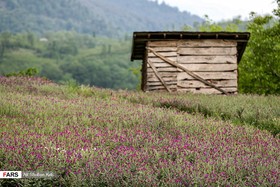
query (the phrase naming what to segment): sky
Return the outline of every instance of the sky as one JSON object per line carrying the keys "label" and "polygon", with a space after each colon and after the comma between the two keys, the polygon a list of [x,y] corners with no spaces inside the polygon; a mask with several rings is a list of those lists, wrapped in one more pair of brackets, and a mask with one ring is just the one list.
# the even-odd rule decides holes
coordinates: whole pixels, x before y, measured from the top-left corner
{"label": "sky", "polygon": [[208,15],[211,20],[218,21],[231,19],[235,17],[240,15],[242,19],[248,19],[250,12],[254,11],[259,14],[272,14],[273,9],[277,8],[277,5],[275,1],[276,0],[156,0],[160,3],[163,1],[165,1],[165,3],[177,8],[182,11],[186,10],[192,14],[195,14],[201,17],[204,17],[204,15]]}

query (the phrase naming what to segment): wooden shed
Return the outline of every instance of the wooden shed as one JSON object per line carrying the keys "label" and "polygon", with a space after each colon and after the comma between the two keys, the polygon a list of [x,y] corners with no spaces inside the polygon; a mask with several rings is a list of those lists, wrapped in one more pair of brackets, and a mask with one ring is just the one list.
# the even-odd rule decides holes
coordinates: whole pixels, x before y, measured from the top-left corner
{"label": "wooden shed", "polygon": [[152,91],[187,92],[217,94],[236,94],[238,91],[238,64],[243,54],[250,36],[249,32],[133,32],[133,42],[131,60],[142,60],[142,91]]}

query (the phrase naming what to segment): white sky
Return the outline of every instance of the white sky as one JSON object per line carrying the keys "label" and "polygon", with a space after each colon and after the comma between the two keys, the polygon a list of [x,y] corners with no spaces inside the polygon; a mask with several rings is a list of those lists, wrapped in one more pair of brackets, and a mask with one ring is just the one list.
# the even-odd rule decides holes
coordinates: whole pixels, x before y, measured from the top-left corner
{"label": "white sky", "polygon": [[170,5],[174,7],[178,7],[181,11],[185,10],[191,13],[199,16],[204,17],[204,15],[208,15],[211,19],[215,21],[226,20],[231,19],[239,15],[240,15],[243,20],[249,18],[249,13],[253,11],[259,14],[272,14],[273,9],[277,8],[277,4],[276,4],[275,0],[158,0],[159,4],[163,1]]}

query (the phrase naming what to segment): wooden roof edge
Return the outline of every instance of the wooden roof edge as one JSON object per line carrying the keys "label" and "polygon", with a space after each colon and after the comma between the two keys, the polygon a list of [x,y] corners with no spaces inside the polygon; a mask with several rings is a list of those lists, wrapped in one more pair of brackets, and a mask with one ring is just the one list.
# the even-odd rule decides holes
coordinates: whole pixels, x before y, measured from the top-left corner
{"label": "wooden roof edge", "polygon": [[213,38],[213,37],[218,39],[220,36],[227,37],[231,37],[231,39],[237,39],[235,40],[242,39],[248,40],[250,36],[250,32],[227,32],[223,31],[219,32],[197,32],[191,31],[193,32],[179,31],[162,31],[158,32],[154,31],[150,32],[145,31],[143,32],[134,32],[133,35],[133,39],[135,39],[140,38],[149,40],[158,39],[167,39],[171,38],[171,39],[175,36],[177,36],[177,39],[186,37],[193,37],[197,36],[197,39],[200,39],[202,37],[208,37]]}
{"label": "wooden roof edge", "polygon": [[[237,42],[240,50],[238,50],[238,62],[240,61],[246,48],[248,41],[250,37],[250,32],[227,32],[223,31],[219,32],[201,32],[171,31],[159,31],[161,32],[154,31],[138,31],[133,33],[131,61],[137,60],[141,60],[141,58],[139,58],[139,55],[136,56],[136,49],[140,42],[142,43],[144,42],[161,40],[188,39],[222,39],[238,41]],[[144,51],[146,49],[142,49],[144,53]],[[139,51],[137,51],[138,55]]]}

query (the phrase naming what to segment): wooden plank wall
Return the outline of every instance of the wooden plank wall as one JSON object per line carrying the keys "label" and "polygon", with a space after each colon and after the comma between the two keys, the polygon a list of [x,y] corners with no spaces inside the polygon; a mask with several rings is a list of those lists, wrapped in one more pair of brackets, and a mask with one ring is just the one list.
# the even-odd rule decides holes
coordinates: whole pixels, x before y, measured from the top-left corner
{"label": "wooden plank wall", "polygon": [[[177,76],[179,71],[174,67],[155,56],[151,51],[147,55],[147,60],[152,63],[153,63],[159,73],[169,88],[173,91],[177,91]],[[147,46],[152,48],[169,59],[173,61],[177,61],[177,41],[171,41],[167,42],[148,42]],[[166,89],[162,84],[158,78],[156,76],[149,64],[147,66],[147,91],[163,90],[167,90]]]}
{"label": "wooden plank wall", "polygon": [[[236,41],[214,40],[180,40],[178,41],[166,41],[148,42],[147,46],[154,49],[155,51],[169,59],[182,65],[189,70],[215,85],[230,93],[237,93],[237,45]],[[146,59],[153,64],[168,86],[172,91],[201,93],[220,94],[221,92],[202,83],[181,70],[165,62],[157,57],[152,53],[148,51]],[[147,64],[147,74],[146,91],[165,90],[163,85],[155,75],[152,69]]]}

